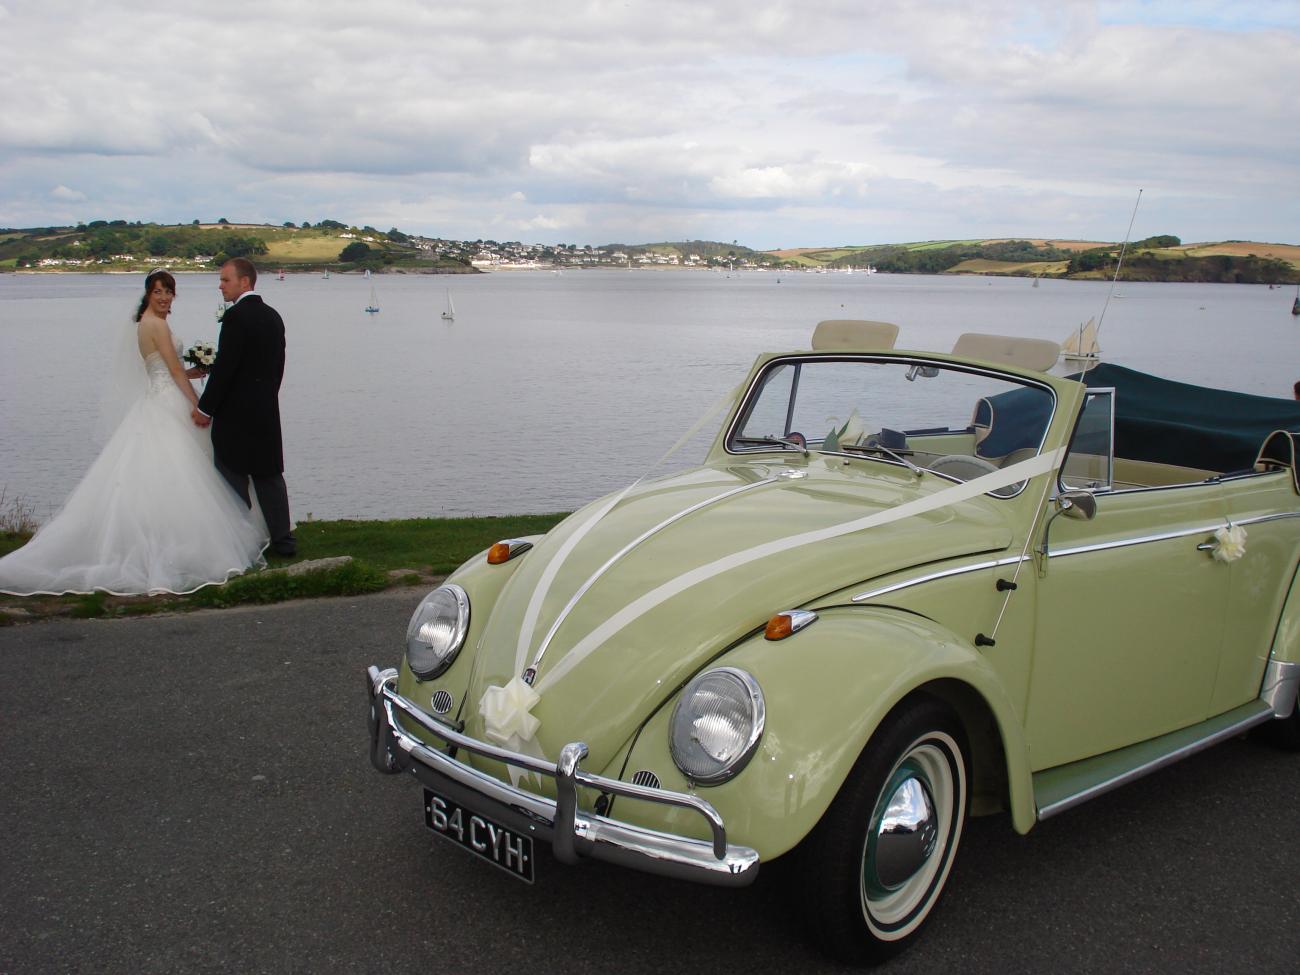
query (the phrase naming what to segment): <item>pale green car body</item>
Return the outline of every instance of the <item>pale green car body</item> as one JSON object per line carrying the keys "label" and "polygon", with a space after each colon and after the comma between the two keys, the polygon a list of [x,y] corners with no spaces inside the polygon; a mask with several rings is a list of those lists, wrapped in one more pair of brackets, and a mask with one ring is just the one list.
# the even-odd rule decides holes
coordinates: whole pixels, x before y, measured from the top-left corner
{"label": "pale green car body", "polygon": [[[493,565],[480,553],[448,578],[466,592],[471,608],[462,650],[443,674],[419,681],[403,661],[395,693],[474,739],[486,739],[481,699],[534,664],[535,754],[555,763],[565,743],[585,742],[582,768],[625,783],[648,772],[661,790],[703,797],[725,822],[727,842],[751,848],[762,862],[794,850],[823,818],[883,721],[921,693],[944,703],[958,719],[968,743],[972,813],[1007,809],[1017,830],[1225,736],[1293,712],[1300,675],[1300,592],[1292,592],[1300,546],[1300,501],[1292,468],[1279,464],[1229,477],[1156,465],[1119,464],[1095,498],[1095,518],[1058,517],[1071,480],[1060,472],[1087,392],[1081,382],[1040,372],[939,354],[864,349],[760,355],[701,467],[634,486],[611,507],[605,498],[577,512],[517,557]],[[957,483],[881,456],[728,443],[759,378],[774,362],[814,362],[818,357],[958,365],[1034,384],[1054,400],[1033,473],[1011,496],[956,496]],[[759,742],[742,770],[714,786],[693,782],[676,766],[669,745],[673,709],[687,681],[715,667],[738,667],[760,685],[766,711]],[[695,810],[581,789],[579,810],[666,834],[708,840],[709,826]],[[816,612],[816,622],[782,640],[766,640],[763,627],[774,614],[794,609]],[[1234,525],[1246,529],[1245,554],[1233,560],[1215,558],[1215,531]],[[526,775],[519,787],[553,798],[553,779]],[[506,782],[505,766],[479,756],[460,759]],[[445,740],[402,717],[408,733],[437,749]],[[868,527],[836,534],[841,526],[872,518]],[[961,449],[962,435],[944,435],[945,447]]]}

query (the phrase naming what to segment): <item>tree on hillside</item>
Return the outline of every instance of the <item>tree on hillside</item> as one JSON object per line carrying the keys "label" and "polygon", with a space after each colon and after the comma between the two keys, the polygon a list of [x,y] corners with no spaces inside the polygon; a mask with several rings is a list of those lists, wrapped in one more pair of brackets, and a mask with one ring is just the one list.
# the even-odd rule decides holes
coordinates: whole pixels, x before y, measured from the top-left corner
{"label": "tree on hillside", "polygon": [[1110,262],[1113,255],[1111,250],[1107,248],[1093,248],[1075,254],[1070,261],[1068,273],[1072,274],[1100,269],[1106,267]]}
{"label": "tree on hillside", "polygon": [[370,256],[371,250],[369,246],[365,243],[360,241],[353,241],[343,248],[339,255],[339,259],[344,262],[353,263],[364,260]]}
{"label": "tree on hillside", "polygon": [[233,257],[251,257],[267,253],[267,244],[259,238],[234,235],[223,235],[220,250],[214,255],[214,263],[218,265]]}
{"label": "tree on hillside", "polygon": [[86,249],[89,255],[98,258],[106,258],[114,254],[122,253],[125,249],[123,241],[116,233],[106,230],[101,230],[94,235]]}

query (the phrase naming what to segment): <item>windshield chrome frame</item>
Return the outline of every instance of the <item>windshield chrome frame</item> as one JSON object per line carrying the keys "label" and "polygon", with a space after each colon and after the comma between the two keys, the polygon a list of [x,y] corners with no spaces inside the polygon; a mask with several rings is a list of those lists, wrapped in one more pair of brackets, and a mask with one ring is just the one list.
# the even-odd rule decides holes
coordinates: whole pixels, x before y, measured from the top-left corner
{"label": "windshield chrome frame", "polygon": [[[1051,397],[1051,408],[1041,437],[1036,448],[1037,455],[1042,453],[1048,432],[1056,418],[1059,402],[1055,388],[1051,384],[994,368],[974,366],[945,359],[933,359],[920,355],[796,353],[778,356],[768,361],[756,372],[728,423],[722,441],[723,452],[732,457],[744,457],[770,452],[790,453],[789,448],[771,445],[733,450],[732,444],[742,417],[746,416],[765,377],[774,369],[786,364],[796,368],[796,379],[801,376],[803,365],[813,362],[853,362],[927,366],[945,370],[992,378],[1016,385],[1041,389]],[[886,454],[855,451],[824,450],[809,443],[807,450],[823,455],[877,461],[905,469],[905,465],[889,458]],[[1003,500],[1017,497],[1025,490],[1023,486],[1013,494],[985,495]],[[925,473],[950,481],[955,478],[921,467]],[[797,382],[792,387],[791,400],[797,395]]]}

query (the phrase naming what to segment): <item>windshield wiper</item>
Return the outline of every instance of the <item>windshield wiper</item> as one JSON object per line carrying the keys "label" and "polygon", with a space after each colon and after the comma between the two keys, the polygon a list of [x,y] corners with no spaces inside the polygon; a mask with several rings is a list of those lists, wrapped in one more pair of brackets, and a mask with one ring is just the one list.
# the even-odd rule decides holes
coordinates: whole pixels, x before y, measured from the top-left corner
{"label": "windshield wiper", "polygon": [[924,470],[890,448],[878,443],[869,443],[867,444],[839,445],[841,450],[869,452],[877,452],[883,454],[909,469],[916,477],[920,478],[924,475]]}
{"label": "windshield wiper", "polygon": [[738,437],[736,442],[748,444],[773,444],[793,449],[801,452],[804,457],[809,457],[809,451],[805,444],[801,444],[794,440],[767,436],[761,437]]}

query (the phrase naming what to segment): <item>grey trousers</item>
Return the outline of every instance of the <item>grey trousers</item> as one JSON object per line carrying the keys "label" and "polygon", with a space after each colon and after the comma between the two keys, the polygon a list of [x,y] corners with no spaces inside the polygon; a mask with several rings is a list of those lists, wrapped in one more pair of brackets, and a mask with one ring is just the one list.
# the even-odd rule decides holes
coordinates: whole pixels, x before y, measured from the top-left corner
{"label": "grey trousers", "polygon": [[294,541],[290,530],[290,513],[286,485],[282,474],[250,475],[237,472],[227,467],[217,456],[214,461],[218,471],[245,503],[251,508],[249,486],[250,478],[260,507],[267,524],[272,546]]}

